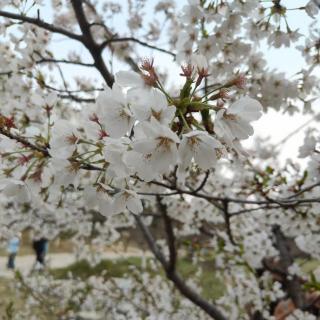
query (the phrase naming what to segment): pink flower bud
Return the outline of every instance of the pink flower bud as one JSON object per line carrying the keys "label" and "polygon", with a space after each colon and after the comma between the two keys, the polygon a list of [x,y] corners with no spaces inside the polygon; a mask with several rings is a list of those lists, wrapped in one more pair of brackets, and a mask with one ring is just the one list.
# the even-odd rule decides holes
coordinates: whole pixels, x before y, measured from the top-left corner
{"label": "pink flower bud", "polygon": [[93,114],[89,116],[89,120],[94,122],[98,124],[99,124],[99,120],[98,116],[94,113]]}
{"label": "pink flower bud", "polygon": [[99,140],[103,140],[102,139],[109,136],[105,130],[100,130],[99,133]]}
{"label": "pink flower bud", "polygon": [[192,73],[193,75],[194,67],[190,64],[186,64],[188,65],[181,66],[182,72],[180,75],[185,77],[189,79],[193,78],[192,77]]}
{"label": "pink flower bud", "polygon": [[153,67],[154,62],[154,58],[144,58],[141,64],[141,69],[145,71],[153,73],[154,71],[154,65]]}
{"label": "pink flower bud", "polygon": [[239,75],[228,83],[227,86],[235,86],[240,89],[244,89],[246,85],[246,79],[245,75],[241,74],[239,74]]}
{"label": "pink flower bud", "polygon": [[203,68],[199,69],[199,68],[197,69],[198,73],[198,78],[196,82],[196,86],[199,86],[203,79],[209,76],[208,69]]}

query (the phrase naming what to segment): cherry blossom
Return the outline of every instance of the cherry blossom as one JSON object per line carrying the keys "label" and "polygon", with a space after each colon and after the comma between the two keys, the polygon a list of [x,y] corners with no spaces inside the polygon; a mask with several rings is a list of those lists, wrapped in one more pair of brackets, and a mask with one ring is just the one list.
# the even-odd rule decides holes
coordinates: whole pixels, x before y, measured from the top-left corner
{"label": "cherry blossom", "polygon": [[218,135],[225,138],[229,141],[233,141],[235,139],[246,139],[253,134],[253,129],[250,122],[260,119],[262,108],[261,104],[257,101],[249,97],[243,97],[231,105],[227,110],[223,109],[219,110],[216,117],[215,122],[215,130]]}
{"label": "cherry blossom", "polygon": [[141,202],[141,201],[136,193],[130,190],[124,190],[119,193],[116,194],[114,198],[113,207],[114,212],[117,213],[124,212],[122,211],[126,208],[132,212],[136,214],[141,213],[143,209]]}
{"label": "cherry blossom", "polygon": [[78,143],[79,138],[78,134],[76,130],[68,121],[63,119],[60,119],[55,122],[51,132],[52,136],[50,142],[50,154],[54,157],[61,159],[68,159],[72,154],[76,147],[77,141]]}
{"label": "cherry blossom", "polygon": [[167,127],[159,123],[156,119],[152,117],[150,122],[143,122],[137,129],[137,135],[139,138],[134,141],[132,145],[133,150],[143,157],[143,162],[140,158],[133,162],[140,163],[141,167],[136,168],[138,172],[145,166],[147,166],[157,174],[162,174],[168,172],[177,163],[178,157],[177,143],[181,140]]}
{"label": "cherry blossom", "polygon": [[140,121],[149,120],[152,116],[162,124],[168,125],[172,120],[175,114],[176,108],[173,106],[168,106],[167,98],[162,92],[157,89],[153,89],[155,90],[151,90],[143,95],[136,93],[129,95],[130,100],[132,105],[132,111],[134,114],[136,119]]}
{"label": "cherry blossom", "polygon": [[121,88],[115,84],[112,89],[106,88],[99,96],[97,100],[98,108],[96,113],[99,118],[99,120],[105,127],[106,133],[112,137],[117,138],[121,137],[130,131],[133,125],[134,121],[133,115],[129,107],[124,94]]}
{"label": "cherry blossom", "polygon": [[181,170],[185,170],[190,164],[191,159],[194,158],[194,161],[198,164],[201,169],[206,170],[214,166],[217,160],[222,156],[224,152],[224,148],[222,144],[217,140],[213,137],[208,135],[206,132],[200,131],[195,130],[186,134],[184,134],[179,147],[179,151],[180,165]]}

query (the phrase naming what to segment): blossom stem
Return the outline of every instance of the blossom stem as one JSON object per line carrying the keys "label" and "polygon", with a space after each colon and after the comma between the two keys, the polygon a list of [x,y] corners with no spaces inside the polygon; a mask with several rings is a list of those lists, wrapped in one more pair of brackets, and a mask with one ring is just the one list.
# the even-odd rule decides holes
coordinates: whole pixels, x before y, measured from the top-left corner
{"label": "blossom stem", "polygon": [[173,103],[173,100],[168,94],[165,90],[160,81],[158,79],[157,83],[161,92],[163,92],[167,98],[169,103]]}
{"label": "blossom stem", "polygon": [[22,182],[23,181],[28,177],[28,175],[36,163],[37,163],[38,159],[35,159],[30,165],[27,169],[26,171],[21,178]]}
{"label": "blossom stem", "polygon": [[82,144],[80,143],[96,146],[94,147],[98,146],[94,143],[87,141],[83,139],[79,139],[78,142],[78,144]]}
{"label": "blossom stem", "polygon": [[226,87],[226,84],[222,84],[224,85],[221,85],[208,92],[204,93],[206,94],[202,96],[201,99],[203,99],[207,97],[208,99],[208,96],[216,91],[220,90]]}
{"label": "blossom stem", "polygon": [[182,110],[178,110],[181,118],[184,124],[184,125],[188,130],[191,129],[184,116],[182,112],[180,111]]}
{"label": "blossom stem", "polygon": [[28,152],[33,152],[30,150],[19,150],[21,151],[8,152],[2,153],[1,156],[4,157],[10,156],[16,154],[20,154]]}
{"label": "blossom stem", "polygon": [[95,153],[99,150],[90,150],[92,151],[87,151],[82,153],[75,156],[75,158],[78,158],[87,154],[94,153]]}

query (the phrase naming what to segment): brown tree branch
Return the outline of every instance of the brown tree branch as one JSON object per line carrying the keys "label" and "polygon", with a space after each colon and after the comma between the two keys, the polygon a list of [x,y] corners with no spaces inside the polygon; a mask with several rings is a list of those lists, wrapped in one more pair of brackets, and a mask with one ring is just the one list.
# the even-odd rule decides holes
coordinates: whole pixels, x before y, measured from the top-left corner
{"label": "brown tree branch", "polygon": [[168,216],[167,211],[167,207],[161,201],[161,197],[157,197],[157,203],[164,222],[165,230],[167,238],[167,242],[169,250],[169,260],[167,268],[168,268],[168,271],[173,272],[176,270],[177,250],[176,251],[175,237],[171,218]]}
{"label": "brown tree branch", "polygon": [[49,31],[67,36],[68,38],[76,40],[82,43],[88,50],[92,56],[94,61],[93,66],[97,68],[109,87],[112,87],[114,80],[113,75],[110,73],[105,64],[102,57],[102,51],[99,46],[94,40],[90,30],[90,25],[87,20],[83,9],[82,0],[72,0],[72,5],[80,28],[82,33],[81,35],[70,32],[69,31],[49,23],[45,22],[38,18],[33,18],[26,16],[12,13],[0,10],[0,16],[8,18],[19,21],[25,23],[30,23],[44,29]]}
{"label": "brown tree branch", "polygon": [[175,58],[176,56],[174,53],[168,50],[161,48],[160,48],[156,46],[148,44],[150,43],[145,42],[133,37],[115,37],[115,36],[111,38],[104,41],[100,46],[100,47],[102,50],[107,46],[113,43],[120,42],[133,42],[137,43],[142,46],[170,55]]}
{"label": "brown tree branch", "polygon": [[208,169],[205,174],[205,177],[204,178],[198,187],[194,190],[192,191],[196,193],[202,190],[204,187],[209,177],[210,173],[210,172]]}
{"label": "brown tree branch", "polygon": [[[292,208],[297,205],[301,204],[310,203],[320,203],[320,197],[311,198],[307,199],[302,199],[286,198],[276,199],[266,198],[266,200],[256,200],[242,199],[230,197],[217,196],[213,196],[203,193],[198,193],[193,190],[187,190],[179,188],[173,185],[169,185],[158,181],[152,181],[149,183],[156,185],[161,186],[170,190],[174,190],[178,194],[185,194],[205,199],[211,201],[222,201],[226,200],[229,202],[243,204],[249,204],[264,205],[277,204],[283,208],[286,209]],[[153,193],[143,193],[146,195],[153,195]],[[162,195],[165,196],[165,193]]]}
{"label": "brown tree branch", "polygon": [[317,187],[320,186],[320,181],[317,181],[317,182],[308,186],[304,188],[303,188],[296,193],[288,197],[288,199],[291,199],[300,195]]}
{"label": "brown tree branch", "polygon": [[230,241],[233,245],[237,245],[235,241],[232,233],[230,220],[229,209],[229,204],[228,200],[224,200],[223,203],[223,211],[225,222],[226,227],[226,231]]}
{"label": "brown tree branch", "polygon": [[[84,2],[95,16],[96,16],[97,21],[95,21],[89,24],[90,26],[90,28],[95,26],[99,26],[103,28],[106,34],[106,37],[109,39],[115,37],[109,28],[104,24],[103,20],[97,11],[95,6],[91,1],[87,0],[83,0]],[[138,72],[140,72],[140,70],[138,64],[128,55],[124,57],[124,61],[135,71]]]}
{"label": "brown tree branch", "polygon": [[17,14],[12,13],[1,10],[0,11],[0,16],[11,19],[20,21],[24,23],[28,23],[32,24],[49,31],[67,36],[69,38],[82,42],[83,40],[82,36],[71,32],[69,31],[49,23],[45,22],[42,20],[38,18],[34,18],[23,15]]}
{"label": "brown tree branch", "polygon": [[140,229],[150,249],[159,262],[160,262],[164,269],[168,268],[167,267],[167,262],[164,255],[161,250],[156,243],[151,233],[144,223],[140,217],[140,216],[133,214],[138,226]]}
{"label": "brown tree branch", "polygon": [[176,271],[169,268],[169,265],[160,249],[157,245],[152,235],[149,230],[145,225],[139,215],[134,215],[136,222],[142,233],[150,249],[155,256],[161,264],[166,272],[168,279],[172,281],[181,294],[191,301],[200,308],[206,313],[214,319],[219,320],[227,320],[227,318],[220,312],[216,306],[212,304],[205,300],[187,285],[180,275],[176,273]]}
{"label": "brown tree branch", "polygon": [[279,252],[279,257],[281,266],[284,271],[286,275],[284,278],[284,284],[286,285],[286,289],[290,297],[297,308],[303,309],[305,305],[305,298],[300,281],[299,277],[295,275],[291,276],[289,275],[288,268],[293,264],[294,260],[290,252],[290,248],[288,247],[288,243],[286,238],[282,232],[280,226],[276,225],[271,228],[275,238],[275,245]]}
{"label": "brown tree branch", "polygon": [[73,94],[74,93],[90,93],[98,91],[102,91],[105,89],[101,88],[83,89],[62,89],[54,87],[50,85],[45,84],[44,87],[48,88],[47,89],[61,93]]}
{"label": "brown tree branch", "polygon": [[85,98],[79,97],[75,95],[71,94],[63,95],[65,94],[58,94],[59,97],[63,99],[66,99],[74,101],[80,103],[95,103],[96,101],[96,99],[92,98]]}
{"label": "brown tree branch", "polygon": [[90,28],[90,24],[87,20],[84,10],[83,5],[83,0],[70,0],[75,13],[75,15],[82,33],[82,37],[83,41],[82,41],[85,46],[91,54],[94,61],[95,68],[97,68],[109,87],[113,87],[112,86],[114,82],[114,78],[112,74],[111,74],[106,66],[102,57],[102,51],[99,45],[95,41],[92,35]]}
{"label": "brown tree branch", "polygon": [[[37,145],[30,142],[24,137],[13,134],[9,131],[4,129],[5,128],[0,128],[0,136],[1,134],[12,140],[14,140],[20,143],[24,146],[34,151],[37,151],[43,154],[43,155],[48,158],[52,158],[49,152],[50,147],[40,146]],[[82,164],[78,161],[74,159],[69,159],[70,162],[79,164],[79,169],[81,169],[93,171],[103,171],[104,169],[88,163]]]}
{"label": "brown tree branch", "polygon": [[37,151],[43,154],[44,156],[49,157],[50,157],[50,155],[46,147],[41,147],[28,141],[26,138],[12,134],[10,131],[3,129],[5,128],[0,128],[0,134],[1,134],[7,137],[12,140],[14,140],[20,143],[24,146],[31,149],[32,150]]}
{"label": "brown tree branch", "polygon": [[46,58],[42,58],[39,60],[35,61],[36,64],[53,63],[59,63],[70,64],[77,65],[85,67],[93,67],[96,66],[92,63],[86,63],[79,61],[74,61],[62,59],[56,59]]}

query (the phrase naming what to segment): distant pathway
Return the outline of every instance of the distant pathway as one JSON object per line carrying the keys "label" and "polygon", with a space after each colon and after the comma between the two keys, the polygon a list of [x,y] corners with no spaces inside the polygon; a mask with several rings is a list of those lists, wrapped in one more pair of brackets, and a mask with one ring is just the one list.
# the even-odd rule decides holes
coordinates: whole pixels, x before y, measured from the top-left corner
{"label": "distant pathway", "polygon": [[[77,259],[75,255],[71,253],[52,253],[47,255],[47,266],[51,269],[67,267],[77,261]],[[18,255],[16,258],[16,270],[18,270],[22,273],[25,274],[29,273],[32,269],[35,262],[35,255]],[[130,249],[129,251],[123,252],[107,251],[102,254],[102,259],[118,259],[132,257],[138,257],[143,256],[144,253],[142,251],[134,249]],[[0,277],[4,277],[9,278],[13,277],[13,272],[6,268],[7,262],[7,257],[3,256],[0,256]],[[149,253],[145,253],[146,255],[150,255]]]}

